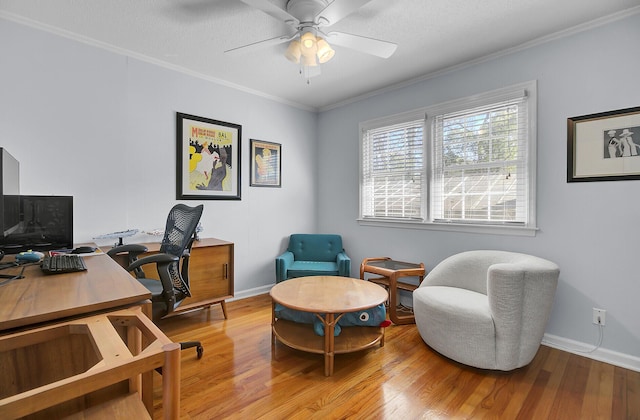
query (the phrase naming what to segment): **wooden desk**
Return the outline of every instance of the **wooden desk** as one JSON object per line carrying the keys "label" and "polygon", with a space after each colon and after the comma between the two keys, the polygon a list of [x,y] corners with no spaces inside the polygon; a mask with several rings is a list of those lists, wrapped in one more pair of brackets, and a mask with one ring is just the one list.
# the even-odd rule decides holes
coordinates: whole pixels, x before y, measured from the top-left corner
{"label": "wooden desk", "polygon": [[[35,324],[46,323],[69,317],[86,315],[91,313],[142,304],[146,315],[150,317],[150,304],[146,301],[151,298],[150,292],[114,261],[106,255],[83,257],[88,271],[62,274],[44,274],[37,264],[25,268],[24,278],[13,280],[0,286],[0,336],[12,329],[35,326]],[[3,274],[19,273],[20,268],[3,270]]]}
{"label": "wooden desk", "polygon": [[153,373],[155,368],[162,368],[164,419],[178,419],[180,412],[180,344],[172,342],[136,307],[50,325],[0,337],[0,412],[5,419],[21,418],[26,415],[30,419],[47,419],[64,418],[68,415],[80,419],[96,418],[107,419],[120,418],[151,419],[155,413],[148,413],[136,393],[139,389],[138,375],[145,372]]}
{"label": "wooden desk", "polygon": [[[150,292],[107,255],[84,256],[87,271],[61,274],[46,274],[35,264],[25,268],[24,278],[10,281],[0,285],[0,336],[24,329],[105,311],[140,305],[144,314],[151,320]],[[153,372],[143,373],[142,393],[145,407],[153,415]],[[3,270],[3,274],[20,273],[19,267]]]}

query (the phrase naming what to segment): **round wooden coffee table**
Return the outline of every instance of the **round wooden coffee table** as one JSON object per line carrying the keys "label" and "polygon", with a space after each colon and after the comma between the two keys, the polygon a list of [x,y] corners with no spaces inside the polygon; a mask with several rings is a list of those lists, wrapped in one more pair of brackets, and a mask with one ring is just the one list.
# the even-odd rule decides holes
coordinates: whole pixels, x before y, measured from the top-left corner
{"label": "round wooden coffee table", "polygon": [[[384,288],[374,283],[358,279],[334,276],[312,276],[286,280],[275,285],[270,292],[273,301],[272,316],[272,355],[276,339],[290,347],[307,352],[324,354],[326,376],[331,376],[333,372],[335,354],[354,352],[371,347],[378,343],[384,346],[384,327],[343,327],[340,335],[334,338],[334,327],[344,313],[359,311],[374,307],[386,301],[389,295]],[[275,303],[293,309],[313,313],[324,323],[325,337],[316,335],[311,325],[275,318]],[[318,316],[325,313],[324,317]]]}

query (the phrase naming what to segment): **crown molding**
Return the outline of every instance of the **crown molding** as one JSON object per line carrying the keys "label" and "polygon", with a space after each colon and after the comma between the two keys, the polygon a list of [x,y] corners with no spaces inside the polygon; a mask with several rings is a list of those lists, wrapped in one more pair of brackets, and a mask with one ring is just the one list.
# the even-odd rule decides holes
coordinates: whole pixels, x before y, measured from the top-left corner
{"label": "crown molding", "polygon": [[411,79],[390,85],[383,88],[372,91],[332,104],[318,108],[319,113],[340,107],[395,90],[403,88],[431,79],[467,68],[505,56],[551,42],[552,41],[570,36],[611,23],[631,16],[640,13],[640,5],[611,15],[606,16],[550,34],[538,38],[513,47],[509,48],[471,60],[448,67]]}
{"label": "crown molding", "polygon": [[190,70],[186,68],[106,43],[8,12],[0,10],[0,17],[21,24],[41,30],[121,55],[152,64],[220,85],[310,112],[320,113],[354,103],[369,98],[467,68],[559,39],[570,36],[623,19],[636,14],[640,13],[640,6],[636,6],[626,10],[606,16],[529,41],[522,44],[429,73],[421,76],[397,83],[337,102],[326,106],[316,107],[305,105],[276,96]]}
{"label": "crown molding", "polygon": [[257,96],[307,111],[313,112],[317,112],[317,108],[308,106],[246,87],[190,70],[184,67],[151,57],[85,36],[11,13],[4,11],[0,11],[0,17],[13,22],[27,26],[82,43],[91,46],[133,59],[152,64],[193,77]]}

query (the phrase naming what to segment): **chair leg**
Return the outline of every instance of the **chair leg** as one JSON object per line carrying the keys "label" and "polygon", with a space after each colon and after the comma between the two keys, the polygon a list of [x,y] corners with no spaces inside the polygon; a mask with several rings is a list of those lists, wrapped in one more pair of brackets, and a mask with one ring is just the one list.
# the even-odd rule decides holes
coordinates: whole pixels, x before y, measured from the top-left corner
{"label": "chair leg", "polygon": [[189,348],[196,347],[197,355],[197,359],[201,359],[204,351],[203,347],[199,341],[189,341],[187,342],[180,342],[180,346],[181,350],[183,350]]}

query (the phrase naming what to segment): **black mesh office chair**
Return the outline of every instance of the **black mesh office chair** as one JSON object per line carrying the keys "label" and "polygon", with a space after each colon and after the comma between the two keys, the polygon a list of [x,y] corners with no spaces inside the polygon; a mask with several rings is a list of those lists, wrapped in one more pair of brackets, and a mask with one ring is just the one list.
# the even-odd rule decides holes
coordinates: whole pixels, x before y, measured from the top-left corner
{"label": "black mesh office chair", "polygon": [[[131,244],[116,246],[106,253],[111,257],[126,254],[128,259],[128,265],[127,270],[134,273],[136,277],[152,294],[152,308],[153,320],[157,320],[169,314],[187,297],[191,296],[189,288],[189,260],[196,229],[203,211],[203,205],[192,207],[177,203],[171,210],[167,218],[165,231],[159,253],[139,258],[139,255],[147,251],[145,245]],[[202,357],[203,348],[200,342],[196,341],[180,342],[181,349],[196,347],[198,359]],[[156,264],[159,280],[146,277],[142,267],[147,264]]]}

